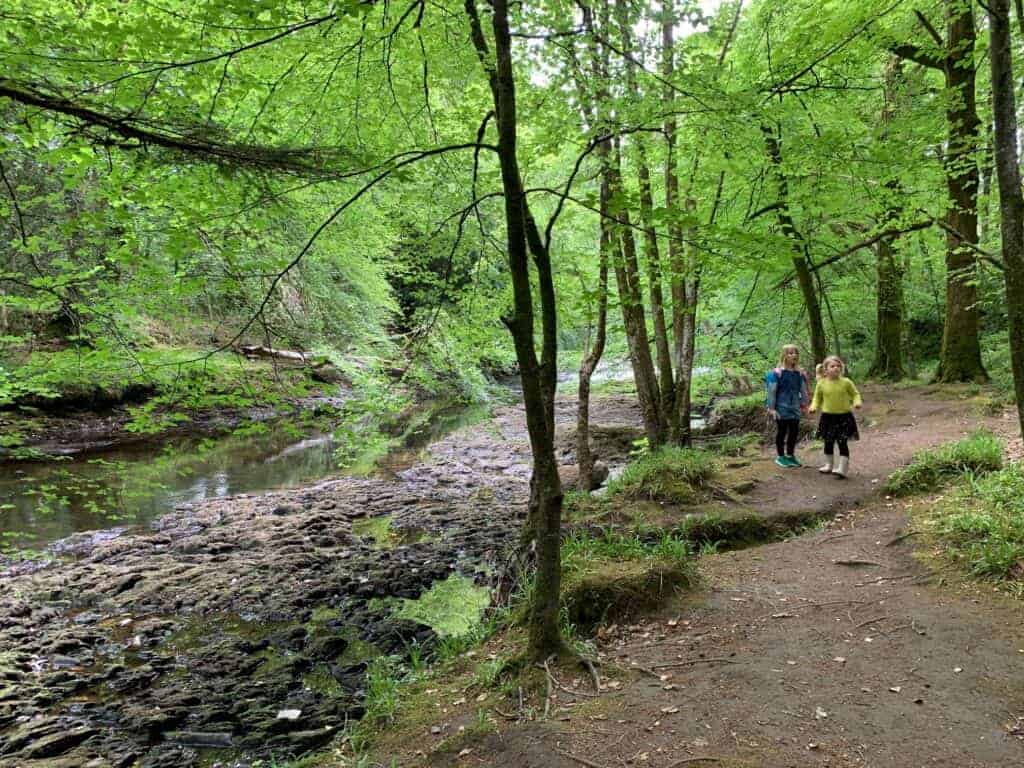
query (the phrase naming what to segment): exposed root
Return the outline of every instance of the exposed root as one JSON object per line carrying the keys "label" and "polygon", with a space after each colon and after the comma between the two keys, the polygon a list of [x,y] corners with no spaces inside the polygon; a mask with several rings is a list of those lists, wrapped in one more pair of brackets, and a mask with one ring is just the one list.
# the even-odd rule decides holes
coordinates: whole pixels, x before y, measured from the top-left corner
{"label": "exposed root", "polygon": [[580,657],[580,662],[588,671],[590,673],[594,686],[596,692],[600,692],[601,688],[600,683],[600,677],[594,662],[588,658],[584,657]]}

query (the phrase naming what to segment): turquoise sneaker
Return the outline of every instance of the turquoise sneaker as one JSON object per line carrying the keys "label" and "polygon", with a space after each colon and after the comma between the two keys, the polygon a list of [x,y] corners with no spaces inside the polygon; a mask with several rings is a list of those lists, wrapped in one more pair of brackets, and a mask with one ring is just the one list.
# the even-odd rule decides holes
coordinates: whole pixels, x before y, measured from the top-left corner
{"label": "turquoise sneaker", "polygon": [[786,457],[791,467],[803,467],[802,462],[794,456],[788,456]]}
{"label": "turquoise sneaker", "polygon": [[789,462],[785,456],[780,456],[775,459],[775,464],[783,468],[790,468],[794,466]]}

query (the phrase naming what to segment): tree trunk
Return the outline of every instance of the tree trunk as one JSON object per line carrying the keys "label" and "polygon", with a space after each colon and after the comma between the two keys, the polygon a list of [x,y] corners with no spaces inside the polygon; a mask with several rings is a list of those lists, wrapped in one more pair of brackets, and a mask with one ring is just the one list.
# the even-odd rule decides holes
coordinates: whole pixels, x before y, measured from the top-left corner
{"label": "tree trunk", "polygon": [[[665,422],[660,405],[660,394],[650,351],[644,308],[640,291],[635,239],[628,210],[619,209],[616,217],[620,223],[618,235],[622,245],[622,258],[615,261],[614,269],[633,374],[649,448],[653,450],[665,444]],[[621,152],[618,141],[615,140],[611,165],[611,199],[621,199]]]}
{"label": "tree trunk", "polygon": [[[633,140],[637,165],[640,199],[640,214],[644,237],[644,254],[647,265],[648,283],[655,342],[661,413],[670,433],[674,433],[678,427],[676,419],[674,377],[665,317],[661,272],[660,255],[653,218],[653,199],[649,166],[642,136],[637,135]],[[638,102],[641,97],[636,76],[636,65],[633,59],[632,39],[628,7],[624,0],[616,0],[616,9],[623,53],[626,57],[626,77],[628,90]]]}
{"label": "tree trunk", "polygon": [[[874,360],[869,371],[871,377],[896,381],[904,377],[902,354],[903,328],[903,277],[894,245],[897,236],[881,239],[877,245],[876,343]],[[901,59],[894,54],[885,69],[884,107],[882,112],[883,142],[888,138],[888,127],[897,111],[898,90],[902,74]],[[898,180],[891,178],[885,181],[886,194],[883,227],[887,229],[894,228],[899,212],[897,200],[902,196]]]}
{"label": "tree trunk", "polygon": [[[616,236],[621,239],[622,258],[615,260],[613,264],[636,390],[649,448],[655,450],[666,442],[666,421],[661,406],[661,398],[649,345],[644,307],[639,284],[640,278],[631,218],[627,209],[614,204],[621,204],[623,185],[621,169],[621,150],[619,140],[614,140],[609,165],[609,189],[612,216],[619,222]],[[607,46],[603,46],[597,63],[599,86],[598,97],[599,127],[605,128],[605,106],[610,99],[607,89],[609,67],[608,62],[609,55]],[[600,7],[601,30],[610,31],[610,0],[605,0]]]}
{"label": "tree trunk", "polygon": [[951,96],[947,110],[949,136],[944,161],[947,186],[951,206],[947,213],[946,310],[940,360],[935,380],[947,382],[988,380],[981,359],[976,282],[976,256],[971,247],[978,245],[978,226],[977,209],[979,176],[975,153],[980,122],[976,110],[974,51],[976,38],[972,3],[961,0],[947,0],[948,39],[944,70],[947,92]]}
{"label": "tree trunk", "polygon": [[903,277],[897,255],[894,251],[892,239],[886,238],[877,243],[877,320],[875,357],[869,372],[870,377],[898,381],[904,377],[902,353],[903,303]]}
{"label": "tree trunk", "polygon": [[[563,495],[553,448],[553,400],[545,395],[547,382],[534,346],[533,300],[530,279],[527,238],[530,222],[516,154],[516,98],[507,0],[492,0],[495,53],[492,61],[474,0],[465,0],[465,8],[470,21],[472,41],[490,82],[498,135],[498,152],[504,196],[508,258],[513,292],[513,315],[505,319],[512,335],[520,370],[528,432],[533,460],[528,531],[536,543],[537,563],[529,625],[529,656],[541,660],[563,648],[558,623],[561,568],[560,561],[560,538]],[[554,313],[554,306],[546,306],[554,297],[553,286],[543,284],[551,279],[550,270],[537,269],[543,313]],[[555,336],[544,331],[541,360],[555,362],[557,349],[551,349]]]}
{"label": "tree trunk", "polygon": [[607,209],[608,205],[609,187],[606,173],[602,171],[599,206],[601,222],[596,332],[594,343],[589,352],[582,360],[579,372],[577,425],[577,461],[579,469],[577,487],[579,491],[586,493],[592,488],[594,460],[589,443],[589,401],[591,378],[603,354],[606,338],[608,262],[613,240],[613,232]]}
{"label": "tree trunk", "polygon": [[794,224],[788,205],[788,180],[782,169],[782,156],[780,143],[773,130],[766,125],[761,125],[767,154],[771,164],[776,186],[776,212],[777,220],[782,231],[790,240],[792,247],[792,260],[807,313],[813,360],[815,364],[820,363],[827,356],[828,348],[819,298],[815,289],[810,265],[808,245]]}
{"label": "tree trunk", "polygon": [[[692,272],[684,243],[684,233],[679,221],[681,212],[676,151],[677,125],[674,115],[675,92],[670,85],[674,72],[674,30],[677,20],[673,0],[665,0],[662,6],[662,73],[665,84],[663,91],[663,105],[666,116],[663,126],[666,142],[666,153],[664,169],[666,207],[670,216],[668,228],[669,238],[668,247],[672,304],[673,356],[676,367],[674,404],[675,412],[670,421],[673,429],[672,442],[681,445],[688,445],[691,439],[690,422],[692,367],[695,340],[696,302],[696,277]],[[689,198],[685,206],[691,210],[695,206]]]}
{"label": "tree trunk", "polygon": [[991,0],[989,14],[991,71],[995,128],[995,161],[1000,193],[1001,227],[1010,353],[1020,430],[1024,436],[1024,199],[1022,195],[1017,140],[1017,126],[1012,57],[1009,0]]}

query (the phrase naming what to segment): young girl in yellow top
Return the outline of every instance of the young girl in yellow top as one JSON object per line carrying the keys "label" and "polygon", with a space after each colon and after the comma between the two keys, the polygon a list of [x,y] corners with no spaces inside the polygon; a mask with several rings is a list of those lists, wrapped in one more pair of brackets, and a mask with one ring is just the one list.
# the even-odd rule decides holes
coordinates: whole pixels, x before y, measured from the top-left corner
{"label": "young girl in yellow top", "polygon": [[[861,396],[852,381],[845,377],[845,365],[838,356],[829,356],[816,367],[816,385],[810,409],[812,413],[820,409],[821,413],[816,436],[824,441],[824,451],[827,463],[818,470],[823,473],[830,473],[846,478],[849,467],[848,440],[859,440],[858,426],[851,409],[859,409],[862,404]],[[837,443],[839,448],[840,458],[834,464],[834,447]]]}

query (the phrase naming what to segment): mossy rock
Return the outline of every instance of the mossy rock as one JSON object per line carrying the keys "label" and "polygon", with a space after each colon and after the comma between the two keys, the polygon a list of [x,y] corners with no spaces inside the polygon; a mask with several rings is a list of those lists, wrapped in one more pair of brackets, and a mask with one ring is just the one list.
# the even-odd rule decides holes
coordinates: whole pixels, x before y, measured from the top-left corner
{"label": "mossy rock", "polygon": [[562,600],[569,621],[578,628],[587,630],[606,622],[620,621],[659,607],[680,590],[690,587],[694,581],[694,571],[690,562],[664,558],[630,561],[615,560],[597,561],[585,572],[573,574],[564,585]]}

